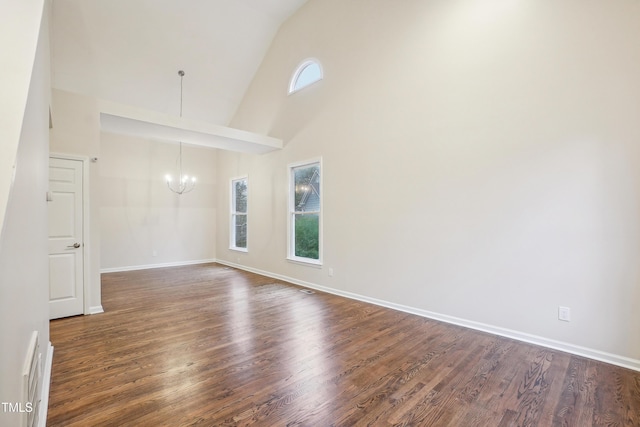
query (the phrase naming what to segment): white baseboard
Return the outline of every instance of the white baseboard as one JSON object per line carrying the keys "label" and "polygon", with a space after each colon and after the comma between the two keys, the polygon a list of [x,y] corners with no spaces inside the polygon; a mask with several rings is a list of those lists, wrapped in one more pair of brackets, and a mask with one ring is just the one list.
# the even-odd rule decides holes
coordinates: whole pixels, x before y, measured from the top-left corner
{"label": "white baseboard", "polygon": [[48,405],[52,368],[53,354],[54,348],[50,342],[48,342],[46,356],[46,360],[43,368],[41,393],[40,398],[40,409],[38,425],[40,427],[46,427],[46,423],[48,410]]}
{"label": "white baseboard", "polygon": [[198,260],[184,261],[165,263],[143,265],[106,268],[101,269],[99,273],[105,273],[122,272],[140,270],[179,266],[192,265],[199,264],[212,263],[216,262],[216,259],[206,259],[204,260]]}
{"label": "white baseboard", "polygon": [[217,263],[291,283],[305,287],[340,296],[412,314],[493,334],[544,347],[569,353],[634,370],[640,372],[640,360],[575,345],[521,332],[473,321],[446,315],[386,301],[319,285],[278,274],[237,264],[223,260],[216,260]]}
{"label": "white baseboard", "polygon": [[103,307],[100,305],[96,306],[90,306],[87,314],[91,315],[96,314],[103,313],[104,311]]}

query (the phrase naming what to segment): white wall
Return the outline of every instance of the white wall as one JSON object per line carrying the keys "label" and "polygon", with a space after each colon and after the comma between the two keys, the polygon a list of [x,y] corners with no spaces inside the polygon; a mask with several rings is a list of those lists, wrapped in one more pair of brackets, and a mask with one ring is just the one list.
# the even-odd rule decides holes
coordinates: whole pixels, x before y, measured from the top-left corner
{"label": "white wall", "polygon": [[[512,332],[535,339],[606,353],[640,368],[640,222],[640,86],[637,78],[640,74],[640,3],[632,0],[596,1],[520,1],[493,0],[477,3],[461,0],[442,2],[371,0],[311,0],[281,28],[230,126],[285,139],[284,151],[261,156],[219,153],[219,212],[228,212],[230,177],[249,174],[249,254],[228,251],[228,215],[218,215],[218,259],[354,294]],[[286,262],[287,163],[322,156],[324,167],[324,268],[317,269]],[[291,96],[285,93],[294,67],[307,57],[319,58],[325,70],[325,80]],[[558,305],[571,307],[572,320],[568,323],[557,320]]]}
{"label": "white wall", "polygon": [[37,45],[43,5],[44,1],[40,0],[33,1],[5,0],[0,6],[0,58],[2,62],[4,79],[0,79],[0,93],[2,93],[2,102],[0,102],[0,166],[0,231],[2,226],[13,178],[16,157],[31,78],[34,59]]}
{"label": "white wall", "polygon": [[183,146],[183,169],[185,173],[195,175],[198,179],[196,189],[180,196],[169,191],[164,180],[166,174],[177,175],[176,163],[179,151],[179,144],[157,142],[134,137],[102,133],[100,165],[101,169],[100,190],[101,200],[102,256],[101,269],[118,269],[216,259],[216,176],[217,150]]}
{"label": "white wall", "polygon": [[91,307],[100,306],[100,272],[216,259],[216,176],[217,150],[184,146],[184,169],[198,176],[197,188],[192,192],[178,197],[166,188],[164,177],[167,173],[174,173],[179,148],[177,144],[160,142],[108,133],[100,130],[100,100],[92,97],[54,89],[52,105],[53,127],[51,131],[51,152],[98,158],[98,162],[90,162],[91,280],[90,289]]}
{"label": "white wall", "polygon": [[[17,76],[5,75],[4,83],[14,83],[17,87],[3,93],[3,112],[10,108],[16,109],[11,114],[19,128],[16,142],[9,138],[3,122],[2,131],[1,157],[9,156],[15,165],[15,176],[12,181],[6,206],[0,203],[0,209],[4,215],[4,222],[0,236],[0,343],[0,402],[19,403],[24,408],[26,403],[22,399],[22,372],[32,331],[38,331],[42,363],[47,364],[47,349],[49,341],[48,272],[47,240],[48,230],[46,196],[48,181],[48,113],[50,90],[49,73],[48,16],[44,1],[30,1],[28,7],[17,1],[2,4],[0,16],[9,15],[23,24],[8,38],[4,38],[6,28],[1,25],[3,35],[0,40],[2,54],[8,53],[10,61],[28,62],[29,66],[24,75]],[[5,412],[0,409],[0,426],[19,426],[21,414]],[[28,95],[17,90],[27,78]],[[2,176],[12,175],[11,170],[2,165],[0,172]],[[14,44],[26,49],[15,56],[13,51]],[[16,152],[4,152],[4,147],[17,147]],[[21,44],[27,40],[33,42],[33,46]],[[20,8],[26,14],[15,14]]]}

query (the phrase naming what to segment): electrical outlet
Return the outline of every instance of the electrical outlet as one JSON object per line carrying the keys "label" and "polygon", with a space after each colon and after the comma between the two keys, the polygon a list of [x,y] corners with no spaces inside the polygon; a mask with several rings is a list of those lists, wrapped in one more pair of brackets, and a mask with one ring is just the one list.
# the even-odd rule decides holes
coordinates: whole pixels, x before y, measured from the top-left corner
{"label": "electrical outlet", "polygon": [[152,252],[152,256],[155,257],[158,255],[156,250],[153,250]]}
{"label": "electrical outlet", "polygon": [[558,311],[558,319],[564,321],[570,321],[570,309],[569,307],[565,307],[559,306]]}
{"label": "electrical outlet", "polygon": [[333,277],[334,273],[334,272],[333,268],[328,268],[328,275],[329,277]]}

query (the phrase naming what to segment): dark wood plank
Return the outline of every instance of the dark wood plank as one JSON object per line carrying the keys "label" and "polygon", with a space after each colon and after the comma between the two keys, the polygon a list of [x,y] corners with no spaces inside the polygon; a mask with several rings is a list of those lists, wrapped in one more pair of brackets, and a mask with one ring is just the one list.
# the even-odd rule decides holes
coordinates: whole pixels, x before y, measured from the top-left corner
{"label": "dark wood plank", "polygon": [[[586,407],[593,405],[593,401],[592,396],[587,387],[587,360],[579,357],[572,357],[566,372],[560,397],[556,401],[556,407],[554,413],[554,425],[562,426],[579,425],[578,414],[585,413]],[[585,417],[591,419],[590,415]]]}
{"label": "dark wood plank", "polygon": [[51,321],[51,339],[55,348],[47,426],[386,426],[640,426],[640,373],[567,354],[319,292],[310,295],[299,292],[299,286],[214,264],[108,274],[103,275],[103,314]]}

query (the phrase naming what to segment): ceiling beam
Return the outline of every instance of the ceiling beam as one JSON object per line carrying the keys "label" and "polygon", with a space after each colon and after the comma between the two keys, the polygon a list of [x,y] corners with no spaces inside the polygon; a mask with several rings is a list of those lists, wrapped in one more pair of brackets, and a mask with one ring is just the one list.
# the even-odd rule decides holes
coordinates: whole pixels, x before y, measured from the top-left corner
{"label": "ceiling beam", "polygon": [[139,137],[167,142],[182,142],[186,144],[246,153],[261,154],[283,148],[283,140],[259,134],[200,121],[196,121],[169,115],[153,111],[106,101],[101,101],[99,106],[101,127],[102,131]]}

